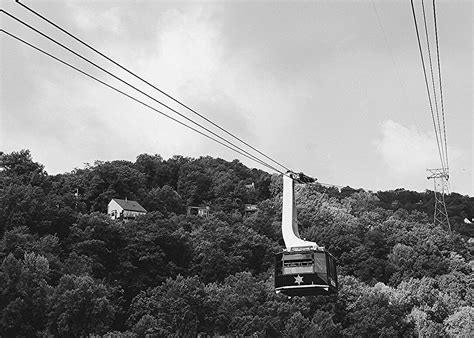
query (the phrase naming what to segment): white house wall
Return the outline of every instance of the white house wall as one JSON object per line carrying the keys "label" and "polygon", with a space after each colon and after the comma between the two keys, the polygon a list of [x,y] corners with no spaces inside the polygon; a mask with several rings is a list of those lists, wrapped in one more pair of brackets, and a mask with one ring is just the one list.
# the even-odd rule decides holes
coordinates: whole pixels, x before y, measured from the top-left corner
{"label": "white house wall", "polygon": [[120,214],[123,210],[123,209],[118,203],[113,200],[111,200],[108,205],[108,215],[111,215],[114,210],[116,211],[116,216],[112,218],[115,219],[119,218]]}

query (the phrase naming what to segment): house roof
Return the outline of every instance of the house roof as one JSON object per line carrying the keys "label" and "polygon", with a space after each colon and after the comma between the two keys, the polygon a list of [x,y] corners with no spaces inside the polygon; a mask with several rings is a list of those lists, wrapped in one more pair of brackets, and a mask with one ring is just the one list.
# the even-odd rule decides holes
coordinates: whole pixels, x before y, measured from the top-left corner
{"label": "house roof", "polygon": [[131,200],[127,200],[117,199],[115,198],[111,200],[115,201],[118,204],[125,210],[129,211],[144,212],[148,212],[136,201]]}

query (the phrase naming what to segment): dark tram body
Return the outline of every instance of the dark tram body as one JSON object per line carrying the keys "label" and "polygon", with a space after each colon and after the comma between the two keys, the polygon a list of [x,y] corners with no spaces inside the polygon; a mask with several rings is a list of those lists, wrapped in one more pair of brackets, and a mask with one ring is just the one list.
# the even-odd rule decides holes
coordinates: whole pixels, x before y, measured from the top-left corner
{"label": "dark tram body", "polygon": [[337,294],[338,288],[336,265],[335,259],[331,254],[324,250],[305,249],[307,250],[289,251],[284,251],[275,255],[275,292],[280,292],[288,296],[303,296],[322,295]]}

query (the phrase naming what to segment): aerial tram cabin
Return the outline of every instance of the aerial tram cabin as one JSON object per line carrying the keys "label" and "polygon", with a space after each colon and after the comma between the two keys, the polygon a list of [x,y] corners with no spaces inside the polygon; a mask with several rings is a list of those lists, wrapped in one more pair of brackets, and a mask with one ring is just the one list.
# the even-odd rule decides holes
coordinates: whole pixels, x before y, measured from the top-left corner
{"label": "aerial tram cabin", "polygon": [[289,296],[304,296],[321,295],[336,294],[338,289],[336,267],[335,259],[330,253],[324,250],[316,250],[308,248],[307,250],[288,252],[281,252],[275,255],[275,290]]}
{"label": "aerial tram cabin", "polygon": [[334,257],[322,247],[319,246],[314,242],[307,241],[300,238],[298,228],[294,195],[294,185],[295,181],[299,183],[310,183],[316,180],[305,175],[288,172],[283,176],[283,198],[282,221],[282,233],[286,248],[284,251],[280,252],[275,255],[275,273],[274,277],[275,285],[275,291],[290,296],[307,296],[337,294],[338,288],[336,262]]}

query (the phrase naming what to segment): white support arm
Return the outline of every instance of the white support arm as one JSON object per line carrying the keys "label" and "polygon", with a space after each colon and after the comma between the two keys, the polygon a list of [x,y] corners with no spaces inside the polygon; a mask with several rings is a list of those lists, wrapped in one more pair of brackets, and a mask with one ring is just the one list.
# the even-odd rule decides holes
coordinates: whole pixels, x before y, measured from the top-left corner
{"label": "white support arm", "polygon": [[296,206],[294,192],[294,180],[292,176],[296,174],[290,173],[290,172],[283,176],[283,197],[282,220],[282,233],[285,244],[287,250],[291,251],[292,248],[303,247],[320,248],[315,242],[307,241],[300,238],[298,228]]}

